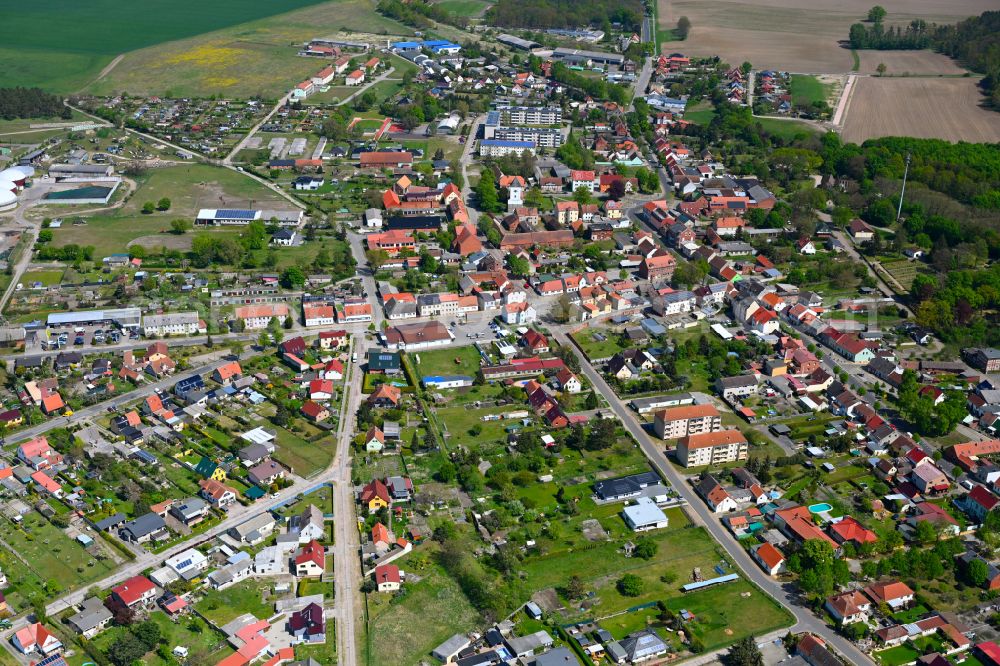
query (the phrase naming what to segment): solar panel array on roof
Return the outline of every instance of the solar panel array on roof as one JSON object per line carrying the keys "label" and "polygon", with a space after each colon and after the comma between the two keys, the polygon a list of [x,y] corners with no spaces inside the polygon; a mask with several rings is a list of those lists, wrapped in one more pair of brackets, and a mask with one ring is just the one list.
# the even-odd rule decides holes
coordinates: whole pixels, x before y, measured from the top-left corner
{"label": "solar panel array on roof", "polygon": [[251,210],[221,209],[216,211],[216,218],[237,219],[244,219],[251,220],[255,218],[256,211]]}

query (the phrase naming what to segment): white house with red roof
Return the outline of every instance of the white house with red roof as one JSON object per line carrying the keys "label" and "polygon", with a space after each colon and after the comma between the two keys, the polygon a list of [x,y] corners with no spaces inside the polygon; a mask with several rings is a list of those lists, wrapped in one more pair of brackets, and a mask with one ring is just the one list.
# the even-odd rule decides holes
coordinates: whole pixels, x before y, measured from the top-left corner
{"label": "white house with red roof", "polygon": [[751,549],[751,553],[754,559],[769,575],[774,576],[785,570],[785,557],[777,548],[768,542],[765,542]]}
{"label": "white house with red roof", "polygon": [[343,378],[344,368],[343,363],[338,359],[332,359],[327,362],[319,373],[320,378],[324,380],[334,381],[338,381]]}
{"label": "white house with red roof", "polygon": [[398,566],[390,564],[384,564],[375,568],[373,576],[379,592],[393,592],[400,590],[403,574]]}
{"label": "white house with red roof", "polygon": [[295,575],[299,577],[317,577],[322,576],[325,571],[325,549],[318,541],[312,540],[296,552],[294,559]]}
{"label": "white house with red roof", "polygon": [[598,190],[600,186],[600,181],[596,176],[594,171],[590,170],[572,170],[570,176],[571,191],[575,192],[581,188],[585,189],[592,193]]}
{"label": "white house with red roof", "polygon": [[140,575],[127,579],[125,582],[111,589],[112,599],[128,608],[149,604],[155,599],[157,590],[155,584],[144,576]]}
{"label": "white house with red roof", "polygon": [[17,450],[17,458],[36,471],[49,468],[62,462],[63,457],[51,447],[45,437],[38,437],[19,446]]}
{"label": "white house with red roof", "polygon": [[43,625],[37,622],[28,625],[17,631],[11,638],[11,644],[22,654],[38,653],[46,656],[57,651],[63,647],[59,639]]}
{"label": "white house with red roof", "polygon": [[579,393],[582,389],[582,385],[578,377],[571,371],[567,368],[564,368],[556,374],[555,380],[556,384],[560,390],[566,393]]}

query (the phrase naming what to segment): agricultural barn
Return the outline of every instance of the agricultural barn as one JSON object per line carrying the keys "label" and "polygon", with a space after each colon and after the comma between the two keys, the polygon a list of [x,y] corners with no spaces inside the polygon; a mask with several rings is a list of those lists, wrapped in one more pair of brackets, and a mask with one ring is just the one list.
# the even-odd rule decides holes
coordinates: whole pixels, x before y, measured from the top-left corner
{"label": "agricultural barn", "polygon": [[201,225],[230,225],[245,226],[256,220],[267,222],[274,222],[282,226],[296,226],[300,224],[303,218],[303,212],[299,210],[287,210],[283,211],[242,209],[202,209],[198,212],[195,223]]}

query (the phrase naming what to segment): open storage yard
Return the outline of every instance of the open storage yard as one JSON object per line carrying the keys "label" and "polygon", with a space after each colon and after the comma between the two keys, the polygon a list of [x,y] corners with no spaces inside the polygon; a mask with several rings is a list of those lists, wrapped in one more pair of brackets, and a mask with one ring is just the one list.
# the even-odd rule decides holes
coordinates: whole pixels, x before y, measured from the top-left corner
{"label": "open storage yard", "polygon": [[[873,3],[868,0],[847,0],[822,6],[793,0],[757,0],[704,3],[691,0],[660,0],[659,19],[661,28],[674,28],[680,16],[687,16],[693,25],[685,42],[668,42],[663,45],[664,52],[682,51],[689,56],[719,56],[725,61],[735,65],[748,60],[755,67],[814,73],[840,73],[852,70],[851,52],[838,44],[847,39],[850,25],[863,19]],[[881,3],[888,12],[887,23],[907,25],[912,19],[921,18],[930,23],[950,23],[995,8],[995,3],[988,0],[897,0]]]}
{"label": "open storage yard", "polygon": [[845,140],[858,143],[870,138],[889,136],[908,136],[949,140],[990,143],[1000,141],[1000,125],[996,113],[979,106],[982,97],[975,78],[887,78],[859,77],[848,107],[843,133]]}

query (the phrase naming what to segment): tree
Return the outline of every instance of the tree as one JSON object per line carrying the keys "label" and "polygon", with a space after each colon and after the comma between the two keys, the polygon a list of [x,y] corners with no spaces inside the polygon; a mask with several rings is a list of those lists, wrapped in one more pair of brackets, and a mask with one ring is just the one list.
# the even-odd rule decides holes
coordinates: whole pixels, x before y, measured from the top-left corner
{"label": "tree", "polygon": [[869,10],[867,16],[867,20],[872,23],[881,24],[887,14],[886,9],[880,5],[876,5]]}
{"label": "tree", "polygon": [[171,221],[171,229],[173,234],[181,235],[185,233],[193,227],[190,221],[185,219],[178,218]]}
{"label": "tree", "polygon": [[633,597],[638,597],[643,593],[644,585],[642,578],[634,574],[626,574],[616,581],[616,587],[622,596]]}
{"label": "tree", "polygon": [[499,212],[502,210],[494,181],[490,172],[486,170],[480,179],[476,189],[479,207],[482,210],[488,212]]}
{"label": "tree", "polygon": [[152,621],[147,620],[133,627],[132,631],[136,637],[147,647],[147,651],[153,649],[161,639],[162,635],[159,625]]}
{"label": "tree", "polygon": [[282,402],[277,402],[275,413],[272,419],[273,423],[279,427],[283,427],[288,424],[291,415],[289,411]]}
{"label": "tree", "polygon": [[153,201],[149,201],[144,203],[141,210],[142,214],[146,214],[147,215],[152,214],[155,210],[155,205]]}
{"label": "tree", "polygon": [[677,39],[682,41],[687,39],[691,26],[691,20],[686,16],[681,16],[678,20],[674,33]]}
{"label": "tree", "polygon": [[965,574],[966,580],[972,585],[976,587],[982,587],[985,583],[988,577],[988,565],[981,559],[977,558],[970,561],[966,567]]}
{"label": "tree", "polygon": [[508,264],[512,273],[517,276],[526,276],[530,275],[531,269],[531,265],[528,260],[523,257],[511,254],[507,257]]}
{"label": "tree", "polygon": [[644,538],[638,540],[635,545],[634,555],[642,559],[648,560],[653,558],[656,554],[658,550],[658,544],[650,538]]}
{"label": "tree", "polygon": [[883,63],[879,63],[876,69],[879,76],[883,76],[887,70],[887,66]]}
{"label": "tree", "polygon": [[171,200],[167,197],[162,197],[157,203],[156,208],[160,211],[168,211],[171,207]]}
{"label": "tree", "polygon": [[259,220],[253,220],[245,229],[241,241],[246,250],[258,250],[266,247],[267,229],[263,221]]}
{"label": "tree", "polygon": [[573,575],[568,582],[566,588],[566,594],[569,599],[578,599],[583,597],[585,593],[585,587],[581,578],[577,575]]}
{"label": "tree", "polygon": [[725,659],[725,663],[731,666],[763,666],[763,656],[756,643],[755,638],[751,635],[743,638],[734,644],[729,650]]}
{"label": "tree", "polygon": [[569,321],[573,311],[573,304],[567,294],[562,294],[550,310],[550,315],[555,322],[560,323],[565,323]]}
{"label": "tree", "polygon": [[302,270],[296,266],[292,266],[285,269],[282,273],[280,279],[281,285],[288,289],[298,289],[305,285],[305,276]]}
{"label": "tree", "polygon": [[115,666],[133,666],[134,663],[141,660],[148,651],[147,646],[136,636],[129,632],[123,634],[108,647],[107,654],[108,660]]}
{"label": "tree", "polygon": [[584,186],[580,186],[573,192],[573,200],[580,205],[587,205],[593,203],[594,199],[592,191],[588,188]]}

